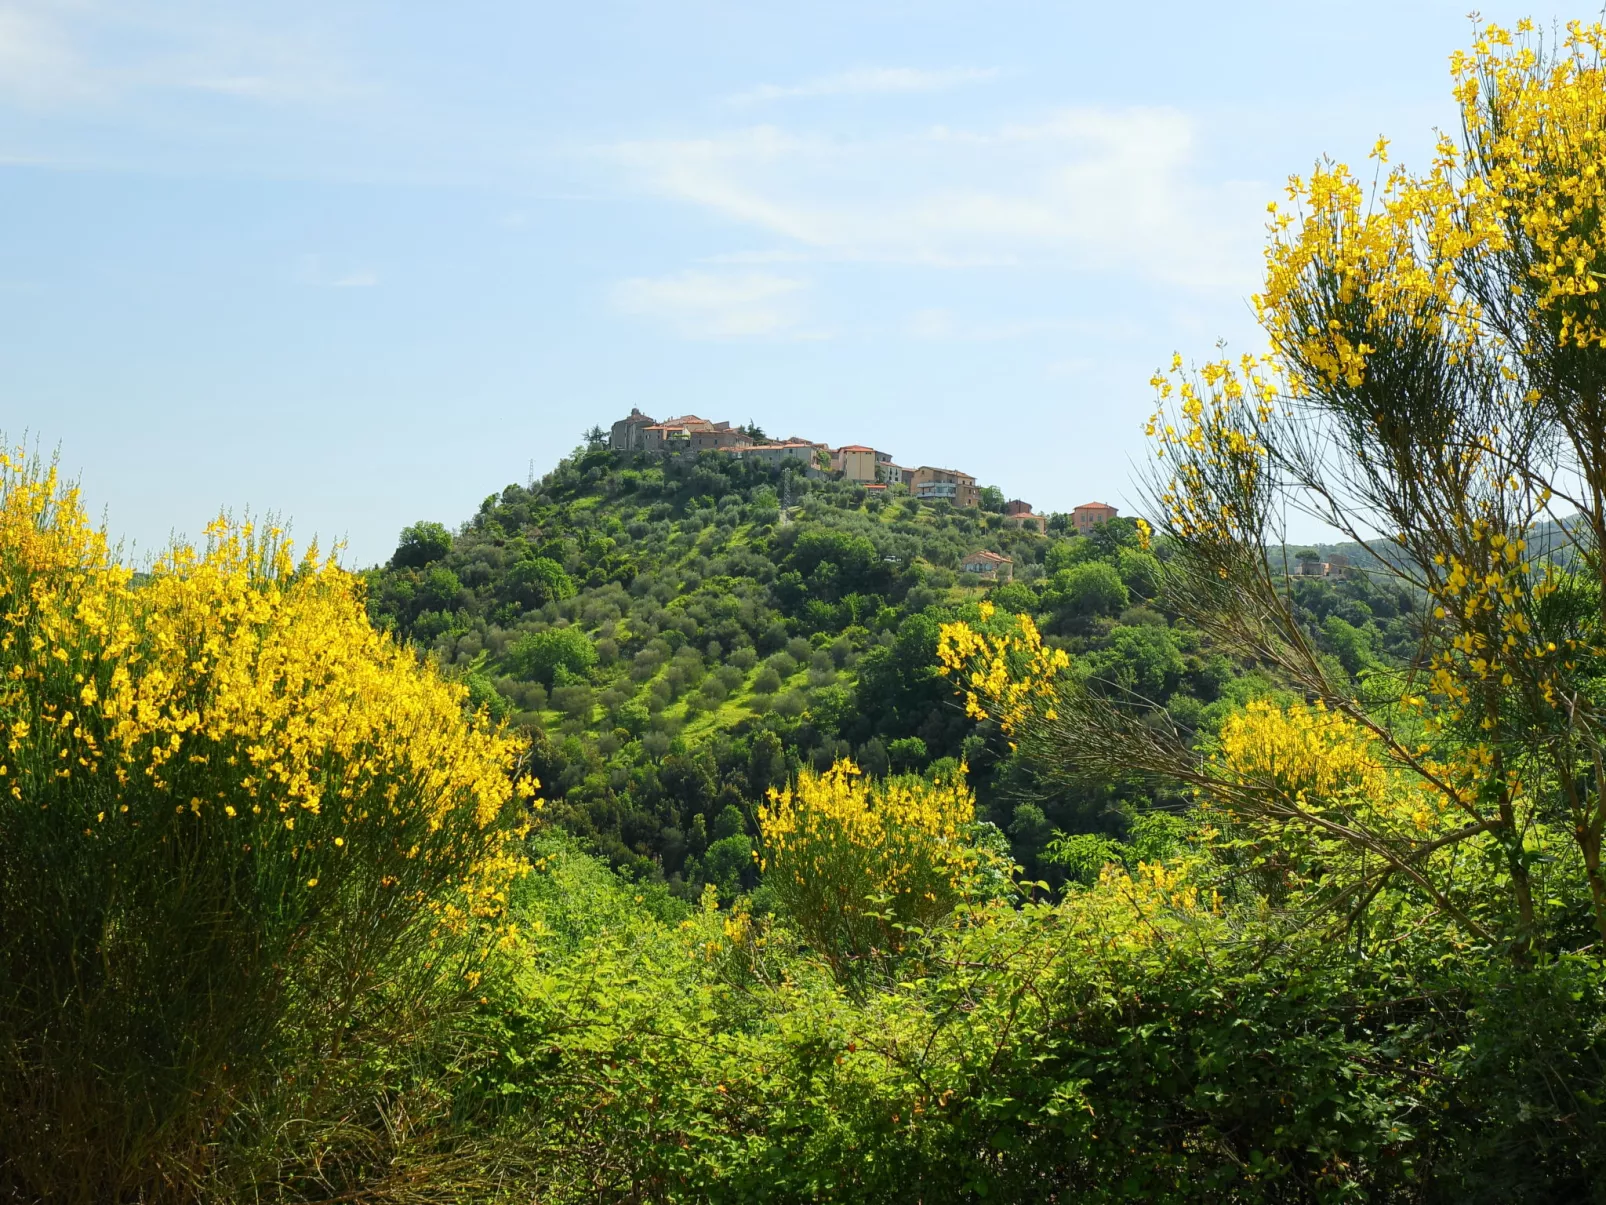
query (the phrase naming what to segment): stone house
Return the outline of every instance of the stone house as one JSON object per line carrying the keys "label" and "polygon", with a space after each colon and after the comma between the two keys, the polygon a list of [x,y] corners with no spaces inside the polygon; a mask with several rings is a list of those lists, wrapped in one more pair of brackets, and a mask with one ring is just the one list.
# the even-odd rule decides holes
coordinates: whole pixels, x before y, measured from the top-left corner
{"label": "stone house", "polygon": [[633,407],[630,414],[624,418],[613,423],[610,432],[609,446],[612,450],[627,453],[646,450],[645,428],[655,425],[657,421]]}
{"label": "stone house", "polygon": [[662,454],[690,454],[717,449],[751,445],[751,438],[738,428],[733,428],[728,421],[713,422],[694,415],[687,415],[640,427],[644,450]]}
{"label": "stone house", "polygon": [[644,451],[661,454],[675,454],[689,449],[691,430],[712,427],[710,423],[694,415],[678,417],[644,427],[641,432],[644,442]]}
{"label": "stone house", "polygon": [[1011,578],[1013,561],[1010,557],[982,548],[967,555],[961,560],[961,571],[980,580],[993,581],[1007,581]]}
{"label": "stone house", "polygon": [[811,473],[817,472],[817,461],[820,445],[806,441],[791,440],[781,443],[736,445],[723,447],[719,450],[737,459],[778,467],[791,463]]}
{"label": "stone house", "polygon": [[753,446],[753,441],[746,433],[738,428],[732,428],[728,422],[715,423],[704,429],[691,429],[690,434],[690,449],[694,454],[704,451]]}

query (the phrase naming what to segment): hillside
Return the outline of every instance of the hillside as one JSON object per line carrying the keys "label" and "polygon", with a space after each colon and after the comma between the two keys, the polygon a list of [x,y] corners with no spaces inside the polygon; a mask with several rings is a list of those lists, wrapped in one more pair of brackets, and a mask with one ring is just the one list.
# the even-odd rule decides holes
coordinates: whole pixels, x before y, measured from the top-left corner
{"label": "hillside", "polygon": [[[782,469],[715,455],[661,459],[582,447],[538,482],[493,494],[455,533],[434,522],[408,527],[390,564],[368,573],[370,615],[466,678],[476,699],[535,736],[534,766],[559,821],[623,869],[691,896],[708,880],[730,893],[756,882],[749,845],[755,801],[806,765],[821,769],[848,755],[872,772],[943,773],[967,763],[986,816],[1008,834],[1016,857],[1033,873],[1058,874],[1036,858],[1055,830],[1122,832],[1135,804],[1153,800],[1142,784],[1106,783],[1071,793],[1035,782],[991,724],[969,721],[935,666],[939,624],[974,613],[984,596],[1009,611],[1034,613],[1048,638],[1071,652],[1084,673],[1163,700],[1179,723],[1197,728],[1256,685],[1155,604],[1161,564],[1138,546],[1136,523],[1120,518],[1078,537],[1058,515],[1044,535],[992,511],[876,494],[846,481],[782,476]],[[1403,608],[1362,581],[1298,583],[1313,630],[1353,672],[1410,639],[1397,620]],[[958,566],[980,548],[1012,558],[1013,582],[980,582]]]}

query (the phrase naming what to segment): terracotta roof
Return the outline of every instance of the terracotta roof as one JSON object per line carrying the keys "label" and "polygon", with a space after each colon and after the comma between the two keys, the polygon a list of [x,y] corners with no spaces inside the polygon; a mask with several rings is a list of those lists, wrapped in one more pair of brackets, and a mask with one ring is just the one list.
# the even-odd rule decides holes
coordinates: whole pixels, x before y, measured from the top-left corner
{"label": "terracotta roof", "polygon": [[1079,511],[1089,509],[1101,509],[1114,510],[1117,508],[1101,502],[1090,502],[1075,507],[1073,511]]}
{"label": "terracotta roof", "polygon": [[847,452],[873,452],[875,449],[862,445],[844,445],[838,449],[838,451]]}
{"label": "terracotta roof", "polygon": [[971,553],[963,559],[968,562],[981,560],[999,563],[1012,563],[1012,558],[984,549]]}

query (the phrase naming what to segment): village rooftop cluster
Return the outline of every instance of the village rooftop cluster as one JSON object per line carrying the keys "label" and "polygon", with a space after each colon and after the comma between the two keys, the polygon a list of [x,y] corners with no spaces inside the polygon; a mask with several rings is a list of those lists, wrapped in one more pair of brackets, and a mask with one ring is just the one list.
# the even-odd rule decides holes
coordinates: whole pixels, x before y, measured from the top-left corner
{"label": "village rooftop cluster", "polygon": [[[891,454],[859,443],[833,447],[826,443],[793,437],[778,441],[754,436],[749,430],[691,415],[658,421],[634,408],[630,414],[612,424],[608,445],[615,451],[666,456],[697,455],[707,451],[779,467],[793,465],[806,476],[831,476],[859,484],[869,491],[906,492],[914,498],[979,509],[982,495],[974,476],[954,469],[924,465],[912,468],[895,463]],[[1070,521],[1078,533],[1088,535],[1097,525],[1118,517],[1116,507],[1093,501],[1073,508]],[[1047,520],[1022,499],[1005,502],[1004,517],[1046,534]]]}

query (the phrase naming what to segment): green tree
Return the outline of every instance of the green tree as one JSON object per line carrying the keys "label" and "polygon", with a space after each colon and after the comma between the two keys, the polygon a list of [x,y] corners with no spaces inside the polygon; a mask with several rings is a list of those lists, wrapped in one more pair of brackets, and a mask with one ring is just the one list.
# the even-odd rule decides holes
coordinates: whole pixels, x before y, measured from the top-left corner
{"label": "green tree", "polygon": [[1373,642],[1368,628],[1355,626],[1336,614],[1331,614],[1322,623],[1322,633],[1347,673],[1353,676],[1374,662]]}
{"label": "green tree", "polygon": [[1041,807],[1033,803],[1025,802],[1016,807],[1008,828],[1012,854],[1017,861],[1028,868],[1034,867],[1054,834],[1054,828],[1047,819]]}
{"label": "green tree", "polygon": [[506,698],[499,693],[491,677],[483,668],[484,654],[463,676],[461,681],[468,691],[469,711],[474,712],[483,708],[494,723],[508,719],[513,707]]}
{"label": "green tree", "polygon": [[920,735],[923,744],[936,744],[940,751],[956,746],[963,736],[964,725],[951,704],[951,685],[938,673],[937,648],[941,620],[927,611],[905,618],[892,645],[869,650],[859,662],[855,706],[863,726],[889,739],[889,755],[897,745],[897,739]]}
{"label": "green tree", "polygon": [[1099,549],[1092,540],[1078,537],[1055,541],[1045,553],[1045,568],[1051,576],[1090,560],[1097,559],[1099,555]]}
{"label": "green tree", "polygon": [[1129,603],[1130,595],[1116,568],[1105,561],[1089,561],[1056,573],[1043,599],[1049,609],[1062,615],[1080,619],[1119,614]]}
{"label": "green tree", "polygon": [[1133,595],[1141,599],[1153,599],[1159,594],[1162,580],[1162,569],[1159,561],[1152,553],[1136,548],[1121,548],[1117,554],[1116,566],[1122,581]]}
{"label": "green tree", "polygon": [[787,560],[788,566],[807,584],[810,594],[831,601],[853,592],[883,592],[890,583],[890,572],[872,542],[864,536],[832,528],[810,527],[795,537]]}
{"label": "green tree", "polygon": [[596,647],[584,631],[572,627],[551,628],[521,636],[508,653],[509,668],[518,677],[535,680],[550,688],[561,678],[582,678],[598,663]]}
{"label": "green tree", "polygon": [[1036,610],[1038,605],[1037,596],[1031,587],[1021,582],[1010,582],[996,587],[990,591],[988,597],[1000,610],[1014,614],[1029,614]]}
{"label": "green tree", "polygon": [[924,768],[930,757],[925,741],[916,735],[893,740],[886,746],[892,767],[896,772],[905,773],[918,772]]}
{"label": "green tree", "polygon": [[1113,560],[1121,548],[1138,548],[1143,542],[1136,519],[1128,517],[1117,517],[1095,525],[1087,537],[1100,557]]}
{"label": "green tree", "polygon": [[399,568],[420,568],[445,557],[452,548],[452,536],[444,526],[437,522],[421,521],[403,529],[396,549],[390,562],[393,566]]}
{"label": "green tree", "polygon": [[785,781],[787,766],[784,747],[779,737],[773,732],[765,730],[758,733],[753,739],[749,756],[748,775],[751,792],[755,798],[760,798],[769,788],[781,785]]}
{"label": "green tree", "polygon": [[576,591],[575,584],[559,562],[549,557],[539,556],[519,559],[507,571],[506,580],[514,596],[527,607],[537,607],[551,600],[562,600],[573,596]]}
{"label": "green tree", "polygon": [[713,840],[700,860],[702,878],[716,886],[723,902],[730,903],[756,878],[752,841],[745,833],[739,831]]}
{"label": "green tree", "polygon": [[878,737],[873,737],[859,748],[857,763],[864,773],[873,778],[885,777],[891,767],[889,752],[884,742]]}
{"label": "green tree", "polygon": [[1098,688],[1134,694],[1157,703],[1163,703],[1175,689],[1186,669],[1186,663],[1167,629],[1148,626],[1120,626],[1111,631],[1108,646],[1085,656],[1084,663],[1091,680]]}
{"label": "green tree", "polygon": [[421,608],[444,612],[456,609],[463,592],[462,582],[452,570],[441,564],[434,564],[429,567],[415,595],[417,602]]}

